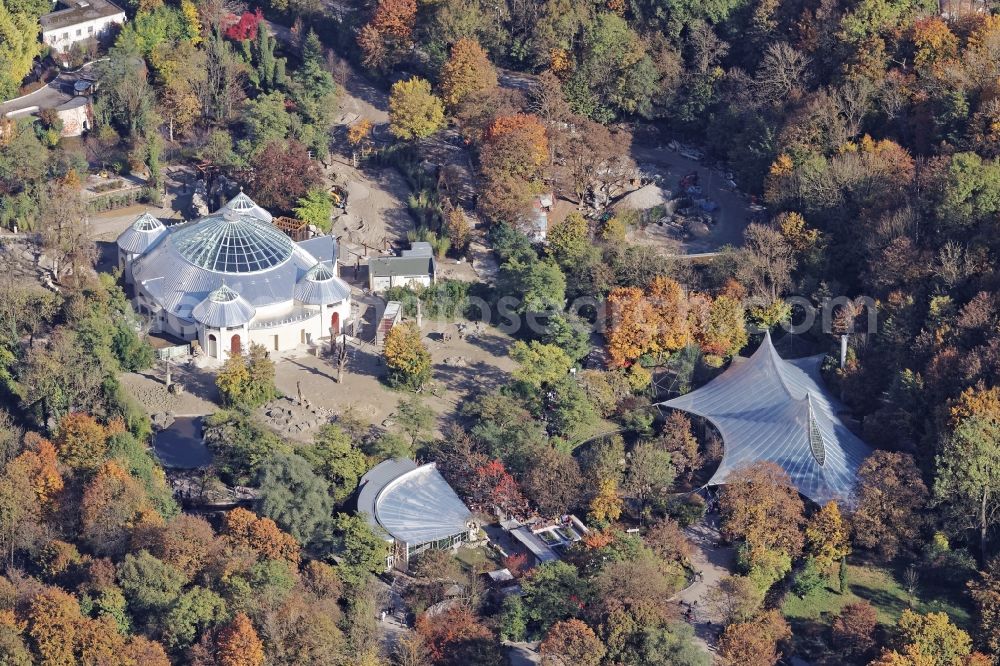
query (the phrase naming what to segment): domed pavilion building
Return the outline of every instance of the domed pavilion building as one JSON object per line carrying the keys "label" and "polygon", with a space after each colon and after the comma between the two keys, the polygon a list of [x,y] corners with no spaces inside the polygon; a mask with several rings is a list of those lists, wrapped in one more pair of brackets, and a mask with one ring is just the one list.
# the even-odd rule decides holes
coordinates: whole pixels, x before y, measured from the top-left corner
{"label": "domed pavilion building", "polygon": [[152,332],[165,333],[184,340],[197,340],[209,357],[221,360],[244,350],[252,342],[280,352],[339,334],[351,313],[351,293],[349,285],[340,278],[335,238],[324,236],[296,242],[271,223],[271,215],[241,192],[217,212],[190,222],[167,227],[146,212],[117,238],[119,262],[126,282],[134,287],[134,303],[139,312],[150,316]]}

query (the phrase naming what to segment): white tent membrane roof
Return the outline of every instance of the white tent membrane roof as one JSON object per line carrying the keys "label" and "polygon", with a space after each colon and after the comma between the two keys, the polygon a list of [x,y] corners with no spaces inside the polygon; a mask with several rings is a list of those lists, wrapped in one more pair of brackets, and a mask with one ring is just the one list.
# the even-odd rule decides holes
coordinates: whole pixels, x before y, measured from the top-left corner
{"label": "white tent membrane roof", "polygon": [[665,402],[660,406],[683,410],[707,418],[719,431],[723,439],[724,453],[719,468],[706,485],[723,485],[733,471],[760,461],[775,462],[786,471],[801,494],[820,504],[833,500],[851,504],[858,469],[871,450],[863,441],[851,432],[837,415],[845,409],[825,390],[819,370],[823,355],[786,361],[777,354],[768,332],[758,350],[748,359],[733,364],[722,374],[701,388]]}
{"label": "white tent membrane roof", "polygon": [[433,463],[419,466],[410,459],[400,458],[385,461],[373,468],[362,478],[358,501],[358,511],[364,513],[373,526],[381,529],[400,542],[415,546],[442,539],[464,532],[471,517],[471,512],[441,475]]}

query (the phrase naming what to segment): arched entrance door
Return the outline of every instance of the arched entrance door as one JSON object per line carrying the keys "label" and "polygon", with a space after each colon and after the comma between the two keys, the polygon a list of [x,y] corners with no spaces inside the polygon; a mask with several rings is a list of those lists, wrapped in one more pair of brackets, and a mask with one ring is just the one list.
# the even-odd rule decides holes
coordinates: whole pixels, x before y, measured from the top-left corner
{"label": "arched entrance door", "polygon": [[339,335],[340,331],[340,321],[339,312],[334,312],[331,318],[331,335],[335,336]]}
{"label": "arched entrance door", "polygon": [[239,335],[237,334],[232,336],[231,341],[230,355],[234,356],[241,355],[242,351],[241,339]]}
{"label": "arched entrance door", "polygon": [[213,334],[209,334],[208,339],[208,355],[211,357],[218,358],[218,344],[216,336]]}

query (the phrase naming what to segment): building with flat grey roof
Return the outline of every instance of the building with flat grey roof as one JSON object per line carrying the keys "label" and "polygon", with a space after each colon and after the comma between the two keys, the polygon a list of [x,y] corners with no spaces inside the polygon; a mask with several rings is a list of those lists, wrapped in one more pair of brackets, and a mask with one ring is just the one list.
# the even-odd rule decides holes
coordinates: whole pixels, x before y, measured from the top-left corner
{"label": "building with flat grey roof", "polygon": [[436,266],[431,245],[426,242],[414,242],[409,250],[404,250],[400,256],[370,258],[369,265],[369,287],[372,291],[381,292],[392,287],[405,286],[420,286],[427,287],[434,283]]}
{"label": "building with flat grey roof", "polygon": [[126,18],[125,12],[109,0],[62,0],[63,8],[42,16],[40,20],[43,41],[58,53],[67,53],[73,44],[90,39],[99,39],[108,33],[112,26],[125,24]]}

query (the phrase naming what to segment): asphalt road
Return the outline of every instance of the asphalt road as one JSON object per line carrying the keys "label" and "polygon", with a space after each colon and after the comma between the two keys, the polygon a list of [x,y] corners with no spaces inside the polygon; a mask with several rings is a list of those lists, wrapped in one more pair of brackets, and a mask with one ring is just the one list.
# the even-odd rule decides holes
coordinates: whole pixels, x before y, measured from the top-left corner
{"label": "asphalt road", "polygon": [[718,204],[719,208],[715,213],[716,223],[711,226],[709,235],[703,238],[689,240],[683,243],[686,253],[690,255],[709,256],[725,245],[740,247],[743,243],[743,234],[752,219],[745,195],[731,189],[722,174],[698,161],[689,159],[668,148],[634,142],[629,153],[643,171],[654,170],[665,178],[662,187],[677,192],[679,179],[691,172],[697,171],[704,196]]}
{"label": "asphalt road", "polygon": [[15,116],[31,112],[37,109],[56,108],[73,98],[73,84],[83,76],[92,73],[94,63],[89,63],[74,71],[61,73],[51,82],[46,86],[25,96],[0,103],[0,116],[10,115]]}

